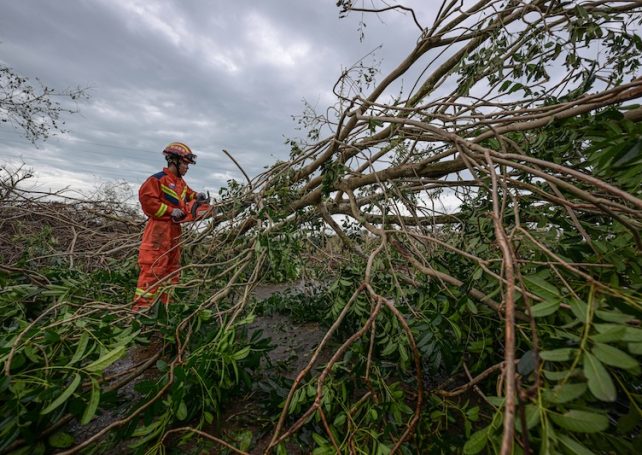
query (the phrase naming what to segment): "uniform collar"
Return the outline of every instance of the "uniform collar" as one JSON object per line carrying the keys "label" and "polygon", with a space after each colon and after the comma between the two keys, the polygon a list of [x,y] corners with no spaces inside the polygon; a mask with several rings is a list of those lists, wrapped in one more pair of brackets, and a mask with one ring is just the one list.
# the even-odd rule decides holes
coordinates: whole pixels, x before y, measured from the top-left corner
{"label": "uniform collar", "polygon": [[166,167],[165,168],[164,166],[163,171],[174,183],[176,183],[181,180],[182,180],[182,177],[176,176]]}

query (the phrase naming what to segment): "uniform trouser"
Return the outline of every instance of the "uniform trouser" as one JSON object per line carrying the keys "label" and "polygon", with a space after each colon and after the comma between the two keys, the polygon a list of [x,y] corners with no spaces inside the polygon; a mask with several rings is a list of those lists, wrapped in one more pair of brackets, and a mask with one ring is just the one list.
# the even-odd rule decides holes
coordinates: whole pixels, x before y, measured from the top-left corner
{"label": "uniform trouser", "polygon": [[169,301],[169,292],[159,292],[162,288],[179,282],[179,273],[175,273],[180,267],[180,254],[179,237],[169,238],[169,244],[164,248],[159,248],[157,243],[151,246],[143,242],[139,252],[138,263],[140,267],[140,271],[132,311],[138,311],[151,307],[158,299],[166,305]]}

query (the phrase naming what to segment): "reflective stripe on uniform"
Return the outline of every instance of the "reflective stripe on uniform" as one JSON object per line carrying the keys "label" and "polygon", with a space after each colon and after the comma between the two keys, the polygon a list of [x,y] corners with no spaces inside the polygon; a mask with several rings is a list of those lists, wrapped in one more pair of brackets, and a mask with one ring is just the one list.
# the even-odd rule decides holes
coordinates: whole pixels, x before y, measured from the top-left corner
{"label": "reflective stripe on uniform", "polygon": [[155,291],[151,291],[141,288],[136,288],[135,295],[137,297],[147,298],[151,298],[155,295]]}
{"label": "reflective stripe on uniform", "polygon": [[162,203],[161,204],[159,208],[154,215],[154,216],[159,218],[163,216],[166,212],[168,208],[168,207],[166,204]]}
{"label": "reflective stripe on uniform", "polygon": [[186,196],[187,192],[187,188],[184,188],[181,195],[181,200],[185,201],[186,203],[187,201]]}
{"label": "reflective stripe on uniform", "polygon": [[161,189],[164,193],[174,197],[178,199],[178,196],[176,192],[167,186],[163,184],[161,184]]}

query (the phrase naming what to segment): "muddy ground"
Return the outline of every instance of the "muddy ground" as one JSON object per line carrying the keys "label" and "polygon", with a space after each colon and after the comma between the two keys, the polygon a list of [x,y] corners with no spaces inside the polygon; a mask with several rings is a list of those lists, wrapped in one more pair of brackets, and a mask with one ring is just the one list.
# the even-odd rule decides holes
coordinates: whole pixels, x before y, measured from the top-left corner
{"label": "muddy ground", "polygon": [[[278,314],[263,316],[257,316],[254,322],[248,327],[250,331],[262,330],[264,337],[269,338],[274,347],[268,354],[269,360],[262,361],[257,377],[262,381],[267,380],[275,387],[280,386],[283,393],[299,371],[307,365],[314,351],[327,331],[316,323],[296,323],[290,317]],[[258,397],[263,392],[256,387],[245,396],[236,398],[225,406],[220,419],[204,431],[222,438],[238,446],[241,440],[251,438],[249,453],[254,454],[263,453],[264,448],[269,442],[274,420],[278,415],[268,413]],[[73,421],[67,430],[77,442],[82,442],[111,423],[124,417],[129,403],[138,400],[140,396],[134,387],[141,380],[155,378],[159,374],[153,365],[141,375],[118,390],[118,402],[123,404],[113,409],[103,410],[87,425],[82,426]],[[161,350],[163,340],[152,340],[148,346],[138,346],[104,372],[108,376],[117,376],[126,374]],[[209,440],[193,438],[190,442],[179,447],[169,448],[167,453],[194,454],[227,453]],[[303,284],[298,283],[287,285],[262,285],[255,289],[254,297],[259,302],[275,294],[290,292],[301,292]],[[132,441],[128,440],[109,450],[110,454],[125,454],[133,451],[127,447]],[[289,454],[310,453],[294,444],[288,444],[287,449]],[[326,359],[321,358],[321,364]]]}

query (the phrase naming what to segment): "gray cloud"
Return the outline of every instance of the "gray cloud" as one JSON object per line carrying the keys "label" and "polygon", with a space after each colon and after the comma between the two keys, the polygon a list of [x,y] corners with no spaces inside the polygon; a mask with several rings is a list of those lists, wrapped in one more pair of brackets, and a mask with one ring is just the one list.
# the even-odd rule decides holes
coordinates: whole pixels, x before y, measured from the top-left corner
{"label": "gray cloud", "polygon": [[[368,19],[364,41],[359,41],[359,14],[340,20],[334,2],[273,0],[257,2],[232,2],[148,0],[80,0],[60,2],[26,0],[19,2],[4,2],[0,19],[0,60],[21,74],[59,89],[81,85],[89,87],[90,99],[79,106],[80,113],[66,117],[68,133],[34,147],[10,127],[0,126],[0,160],[16,164],[20,158],[33,167],[44,185],[59,186],[66,184],[88,188],[102,181],[125,180],[135,189],[145,177],[164,165],[160,152],[166,143],[176,140],[187,142],[199,155],[199,162],[186,177],[192,187],[215,190],[231,177],[242,178],[234,165],[220,150],[224,148],[231,152],[251,176],[278,159],[287,159],[289,151],[283,140],[300,134],[290,116],[302,112],[304,98],[323,111],[331,100],[331,88],[342,70],[384,42],[382,50],[378,52],[384,73],[398,64],[415,42],[418,32],[410,17],[394,13]],[[418,5],[420,15],[427,23],[432,8]]]}

